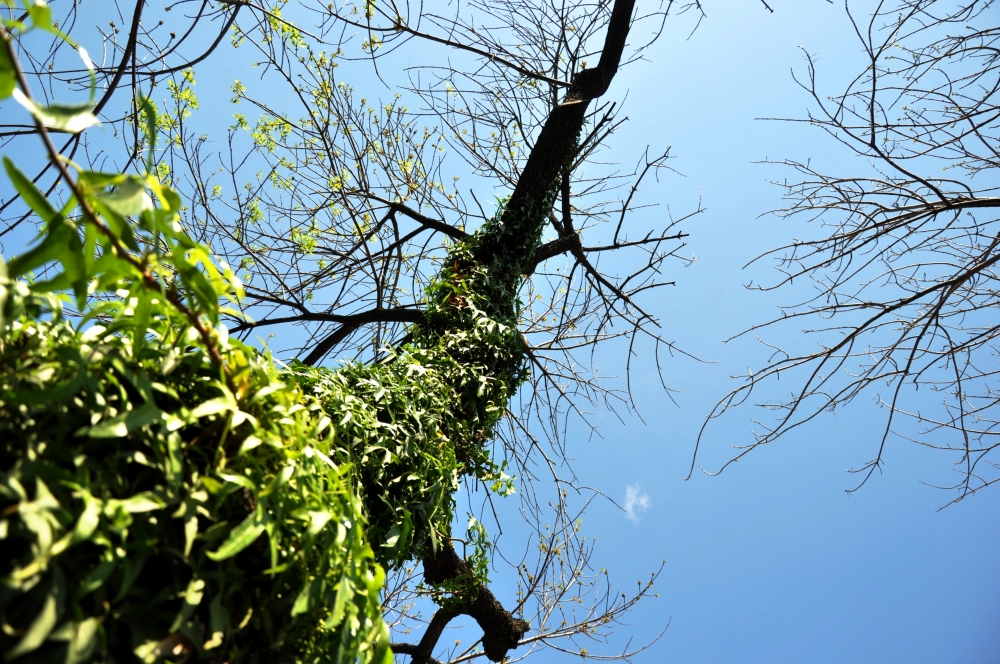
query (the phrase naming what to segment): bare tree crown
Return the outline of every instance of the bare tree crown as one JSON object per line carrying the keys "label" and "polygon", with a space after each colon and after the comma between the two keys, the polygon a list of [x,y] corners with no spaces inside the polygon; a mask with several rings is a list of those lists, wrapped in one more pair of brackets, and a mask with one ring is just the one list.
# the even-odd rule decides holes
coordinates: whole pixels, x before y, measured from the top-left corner
{"label": "bare tree crown", "polygon": [[907,0],[897,3],[882,2],[867,20],[850,17],[868,64],[841,94],[829,97],[821,89],[812,58],[800,84],[811,96],[816,109],[805,119],[868,163],[869,169],[834,175],[809,162],[784,161],[798,178],[780,182],[789,205],[774,214],[816,223],[823,229],[816,239],[799,240],[756,259],[776,261],[783,276],[767,290],[806,280],[814,286],[811,297],[783,309],[780,317],[745,331],[764,335],[770,326],[804,326],[818,344],[812,351],[773,347],[772,361],[750,376],[718,404],[708,421],[750,398],[753,391],[780,374],[800,378],[799,386],[787,400],[762,404],[778,414],[773,421],[761,422],[755,441],[739,453],[739,457],[864,394],[875,398],[887,413],[871,459],[854,470],[861,486],[881,466],[887,441],[894,436],[949,453],[958,476],[945,484],[959,500],[999,480],[993,454],[998,445],[997,325],[997,263],[1000,259],[1000,190],[995,179],[1000,160],[1000,65],[994,1],[948,2],[937,0]]}

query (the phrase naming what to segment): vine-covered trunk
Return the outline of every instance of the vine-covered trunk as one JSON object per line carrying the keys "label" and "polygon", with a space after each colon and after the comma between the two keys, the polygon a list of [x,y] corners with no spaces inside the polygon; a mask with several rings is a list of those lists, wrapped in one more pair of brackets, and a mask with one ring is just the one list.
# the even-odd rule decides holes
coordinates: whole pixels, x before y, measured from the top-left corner
{"label": "vine-covered trunk", "polygon": [[[425,320],[414,327],[413,338],[418,347],[444,346],[459,365],[472,366],[480,379],[476,386],[463,378],[454,386],[462,401],[462,417],[467,419],[473,434],[470,443],[480,445],[492,437],[494,427],[514,392],[526,376],[526,356],[517,327],[519,311],[517,294],[525,274],[533,272],[536,251],[561,184],[576,156],[589,102],[605,93],[619,67],[631,21],[635,0],[617,0],[613,6],[604,47],[598,67],[578,72],[563,100],[551,110],[509,200],[494,220],[451,251],[435,285],[429,289],[429,307]],[[460,613],[474,618],[484,632],[483,648],[490,661],[500,662],[529,629],[529,624],[508,612],[486,586],[480,584],[465,596],[472,598],[439,609],[418,646],[393,646],[397,653],[411,654],[414,664],[427,663],[445,625]],[[423,556],[424,579],[434,587],[469,575],[469,567],[446,539]],[[453,343],[458,338],[470,340],[470,344]],[[485,326],[492,333],[482,334]],[[457,449],[460,460],[464,451]]]}

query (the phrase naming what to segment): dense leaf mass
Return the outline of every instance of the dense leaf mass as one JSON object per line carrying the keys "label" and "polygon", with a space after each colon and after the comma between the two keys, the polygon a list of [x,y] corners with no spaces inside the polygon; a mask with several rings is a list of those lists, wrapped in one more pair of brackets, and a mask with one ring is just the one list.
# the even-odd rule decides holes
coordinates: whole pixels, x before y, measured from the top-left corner
{"label": "dense leaf mass", "polygon": [[[391,566],[427,556],[449,536],[459,478],[470,474],[503,493],[513,487],[485,448],[512,392],[526,375],[515,319],[514,288],[472,258],[476,244],[503,230],[498,220],[451,250],[441,276],[428,291],[428,324],[415,326],[412,341],[378,365],[349,364],[336,371],[296,364],[280,372],[266,356],[235,341],[220,341],[230,386],[192,333],[178,338],[164,333],[171,317],[154,315],[164,304],[140,288],[110,326],[64,321],[57,299],[34,296],[24,284],[5,279],[7,325],[0,332],[0,435],[8,442],[0,453],[0,507],[5,517],[0,547],[5,585],[0,605],[6,630],[0,644],[7,655],[33,654],[23,661],[156,659],[193,653],[220,661],[383,661],[387,654],[378,600],[383,565]],[[136,299],[150,307],[142,345],[134,344]],[[460,596],[484,581],[473,573],[446,588]],[[505,300],[483,294],[504,290]],[[484,561],[473,561],[472,569],[485,569]]]}
{"label": "dense leaf mass", "polygon": [[320,405],[250,349],[230,345],[226,361],[242,367],[237,377],[239,398],[232,397],[204,352],[154,348],[136,358],[120,335],[96,325],[81,333],[64,320],[40,321],[26,317],[11,323],[0,335],[0,506],[2,514],[0,615],[5,626],[0,648],[8,658],[31,653],[17,661],[119,661],[181,659],[195,651],[208,661],[385,661],[387,650],[378,597],[383,577],[364,536],[364,519],[349,467],[328,457],[338,431]]}
{"label": "dense leaf mass", "polygon": [[[370,537],[380,563],[391,566],[431,554],[449,534],[454,511],[453,495],[462,476],[472,476],[503,494],[513,490],[510,480],[493,460],[486,446],[505,411],[510,396],[528,375],[516,321],[518,313],[516,287],[521,275],[519,263],[506,252],[495,252],[494,264],[483,266],[474,257],[479,246],[510,230],[503,227],[499,216],[448,252],[439,277],[428,287],[426,321],[411,327],[411,340],[376,365],[348,364],[336,371],[294,363],[288,371],[307,392],[315,394],[340,430],[333,456],[350,464],[362,489]],[[541,223],[517,229],[526,245],[515,253],[529,262],[539,238]]]}

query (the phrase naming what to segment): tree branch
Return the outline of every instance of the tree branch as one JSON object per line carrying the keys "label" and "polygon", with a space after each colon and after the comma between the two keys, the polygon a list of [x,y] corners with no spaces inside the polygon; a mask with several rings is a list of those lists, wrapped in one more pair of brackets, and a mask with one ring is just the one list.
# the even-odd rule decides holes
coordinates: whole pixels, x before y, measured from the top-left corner
{"label": "tree branch", "polygon": [[235,326],[229,330],[229,334],[235,334],[258,327],[287,323],[306,322],[329,322],[340,323],[353,329],[365,324],[376,322],[408,322],[412,323],[421,321],[424,315],[422,310],[402,307],[393,309],[377,308],[355,314],[314,313],[310,312],[290,316],[275,318],[268,318],[258,321],[246,321]]}
{"label": "tree branch", "polygon": [[393,213],[400,213],[426,227],[444,234],[456,240],[462,240],[469,236],[467,233],[443,221],[429,217],[401,203],[390,201],[373,194],[369,194],[368,198],[375,200],[387,206]]}
{"label": "tree branch", "polygon": [[[413,664],[428,664],[430,655],[447,623],[458,615],[467,615],[474,618],[484,633],[482,644],[487,658],[494,662],[502,662],[510,649],[514,649],[530,627],[529,622],[516,618],[504,608],[486,585],[480,585],[475,600],[460,605],[452,610],[438,610],[419,645],[419,651],[413,655]],[[425,581],[429,584],[436,585],[469,573],[468,564],[458,555],[450,541],[446,540],[437,552],[423,560]]]}
{"label": "tree branch", "polygon": [[534,264],[530,266],[530,272],[524,273],[528,276],[533,274],[538,265],[548,259],[567,252],[571,252],[581,247],[581,242],[578,234],[574,233],[571,235],[567,235],[542,245],[536,249],[534,259]]}
{"label": "tree branch", "polygon": [[405,322],[416,323],[423,320],[424,314],[422,310],[405,308],[393,309],[376,308],[362,313],[346,316],[339,316],[332,314],[317,314],[307,317],[303,315],[271,320],[271,323],[284,322],[299,320],[329,320],[343,322],[341,326],[321,340],[302,362],[311,366],[319,362],[338,344],[358,328],[366,324],[376,322]]}
{"label": "tree branch", "polygon": [[503,221],[507,226],[518,216],[544,204],[560,172],[577,148],[576,143],[585,118],[589,102],[606,92],[620,64],[628,33],[635,0],[617,0],[614,5],[600,61],[597,67],[580,71],[574,76],[573,83],[563,102],[553,108],[538,137],[504,212]]}

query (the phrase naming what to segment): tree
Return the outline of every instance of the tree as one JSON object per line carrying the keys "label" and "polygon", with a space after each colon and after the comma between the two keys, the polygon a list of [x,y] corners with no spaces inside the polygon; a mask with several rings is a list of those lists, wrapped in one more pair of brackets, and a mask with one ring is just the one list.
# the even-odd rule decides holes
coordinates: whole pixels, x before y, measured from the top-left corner
{"label": "tree", "polygon": [[[868,170],[845,175],[828,174],[810,162],[782,161],[802,178],[782,182],[789,205],[774,213],[781,217],[820,221],[828,230],[815,239],[798,240],[758,258],[776,258],[783,277],[764,290],[787,287],[795,280],[810,280],[814,291],[808,299],[784,309],[780,317],[747,331],[782,325],[809,325],[809,333],[822,335],[818,350],[802,351],[773,347],[773,360],[726,396],[709,416],[709,421],[750,398],[752,392],[783,373],[800,381],[788,400],[763,404],[779,414],[736,459],[818,417],[873,391],[887,415],[873,458],[855,470],[862,486],[881,465],[886,444],[891,435],[948,453],[960,478],[944,487],[956,491],[956,502],[996,482],[998,434],[996,367],[998,298],[996,264],[1000,257],[997,211],[1000,205],[997,187],[1000,69],[992,1],[906,0],[898,3],[879,2],[869,20],[862,22],[849,13],[868,64],[841,94],[828,98],[821,92],[812,58],[803,85],[817,106],[804,121],[823,130],[869,165]],[[934,397],[921,398],[920,388]]]}
{"label": "tree", "polygon": [[[673,3],[644,14],[631,0],[587,3],[478,3],[448,16],[375,2],[341,7],[316,3],[310,29],[283,3],[201,2],[191,17],[155,13],[141,0],[103,35],[108,60],[93,73],[101,94],[92,108],[123,142],[122,149],[88,142],[87,134],[72,133],[62,145],[49,144],[49,158],[34,178],[43,192],[18,179],[21,195],[52,197],[82,201],[90,195],[78,186],[103,187],[100,196],[117,196],[130,185],[176,187],[185,208],[164,193],[159,227],[138,207],[121,214],[143,219],[135,246],[115,242],[131,233],[101,225],[115,213],[98,203],[79,212],[81,225],[101,229],[104,253],[125,259],[129,298],[162,292],[201,336],[190,340],[223,374],[212,389],[252,398],[258,387],[241,388],[234,367],[257,361],[246,347],[230,343],[197,320],[214,315],[205,294],[228,295],[225,284],[206,291],[182,251],[188,235],[208,246],[242,278],[244,294],[229,317],[229,336],[298,325],[305,340],[285,342],[303,360],[276,377],[265,367],[247,371],[261,385],[283,380],[311,413],[323,410],[338,422],[329,454],[351,470],[375,561],[391,570],[381,608],[389,625],[404,627],[420,620],[414,603],[429,596],[439,604],[418,642],[394,642],[392,650],[417,662],[433,661],[444,627],[459,614],[471,615],[483,631],[482,647],[447,653],[447,660],[502,659],[516,646],[571,638],[573,651],[588,654],[576,639],[600,640],[619,617],[650,592],[652,580],[631,597],[611,593],[603,575],[589,572],[590,545],[582,537],[568,495],[577,490],[565,463],[563,425],[580,400],[629,407],[629,393],[607,391],[587,368],[586,357],[597,343],[619,337],[627,353],[673,351],[641,299],[666,284],[661,271],[682,245],[676,219],[640,232],[624,221],[645,179],[666,170],[667,154],[642,157],[633,172],[606,171],[596,160],[602,141],[617,127],[616,104],[591,105],[607,92],[616,73],[654,40]],[[487,584],[488,564],[499,559],[479,519],[472,519],[465,540],[452,533],[458,479],[484,496],[511,493],[509,470],[518,477],[523,506],[541,555],[513,563],[523,591],[515,607],[500,601]],[[261,93],[235,80],[233,101],[262,112],[255,122],[238,113],[221,155],[194,127],[198,105],[192,67],[217,57],[227,35],[235,48],[251,49],[266,75]],[[13,62],[27,63],[18,85],[53,94],[89,87],[88,71],[62,65],[66,39],[39,51],[16,31],[4,36]],[[447,62],[413,68],[397,97],[375,105],[334,76],[342,66],[385,81],[397,55],[412,41],[437,44],[452,54]],[[505,193],[492,212],[479,204],[476,185],[466,193],[444,177],[458,162]],[[148,168],[146,179],[73,180],[59,154],[123,174]],[[258,538],[268,518],[262,495],[248,485],[247,505],[226,504]],[[129,308],[88,310],[83,280],[73,283],[84,318],[121,323]],[[177,632],[150,641],[153,656],[168,646],[204,654],[207,646]],[[49,137],[43,113],[33,125],[4,127],[8,142]],[[2,203],[6,234],[23,227],[30,214],[12,197]],[[619,275],[603,268],[604,255],[632,254],[616,259],[631,268]],[[335,372],[313,368],[329,357],[356,359]],[[49,7],[38,1],[25,12],[36,22],[49,20]],[[82,9],[74,3],[57,25],[75,27]],[[262,437],[245,430],[239,449],[253,449]],[[213,434],[229,430],[228,415],[210,420]],[[159,109],[151,101],[164,80],[167,98]],[[192,446],[200,419],[181,429]],[[276,465],[261,470],[269,482],[282,475]],[[415,112],[404,106],[404,93],[421,105]],[[189,378],[205,379],[193,358]],[[168,226],[176,213],[186,236]],[[649,38],[630,46],[641,25]],[[50,227],[41,246],[51,246],[56,231]],[[564,255],[570,262],[553,268],[548,261]],[[236,544],[209,553],[236,555]],[[95,293],[113,304],[115,289]],[[467,546],[467,560],[455,551],[459,541]],[[162,150],[143,153],[157,139]],[[353,445],[371,435],[369,448]]]}

